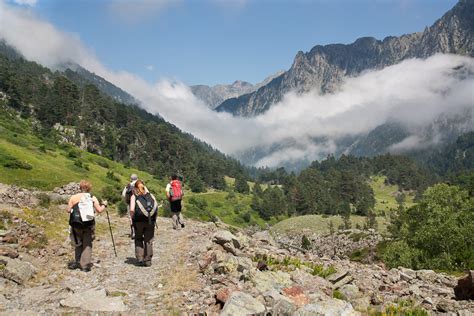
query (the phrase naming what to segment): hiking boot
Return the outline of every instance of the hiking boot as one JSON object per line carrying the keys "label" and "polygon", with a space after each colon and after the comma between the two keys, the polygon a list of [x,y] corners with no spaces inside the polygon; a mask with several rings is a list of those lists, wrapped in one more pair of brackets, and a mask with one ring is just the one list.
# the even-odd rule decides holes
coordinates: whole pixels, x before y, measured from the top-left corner
{"label": "hiking boot", "polygon": [[83,272],[90,272],[91,271],[91,267],[89,266],[85,266],[87,267],[81,268],[82,273]]}
{"label": "hiking boot", "polygon": [[145,267],[151,267],[152,263],[151,261],[145,261],[144,264]]}
{"label": "hiking boot", "polygon": [[184,228],[185,226],[185,224],[183,223],[181,223],[181,228]]}
{"label": "hiking boot", "polygon": [[72,262],[68,263],[68,269],[73,270],[79,269],[81,268],[79,263],[77,262]]}
{"label": "hiking boot", "polygon": [[145,262],[143,261],[137,261],[136,266],[142,267],[145,266]]}

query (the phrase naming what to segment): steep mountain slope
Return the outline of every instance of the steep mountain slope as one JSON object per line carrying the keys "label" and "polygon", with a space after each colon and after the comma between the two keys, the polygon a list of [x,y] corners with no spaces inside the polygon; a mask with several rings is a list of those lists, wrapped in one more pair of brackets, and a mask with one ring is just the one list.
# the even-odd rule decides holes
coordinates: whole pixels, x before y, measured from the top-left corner
{"label": "steep mountain slope", "polygon": [[360,38],[350,45],[336,44],[313,47],[309,53],[298,52],[290,69],[256,91],[239,97],[226,100],[215,109],[241,116],[253,116],[265,112],[273,104],[280,101],[284,95],[290,91],[301,93],[316,90],[325,93],[336,91],[344,76],[356,76],[366,69],[380,69],[409,58],[424,58],[439,53],[448,53],[465,55],[474,57],[474,2],[470,0],[460,0],[458,4],[430,27],[421,32],[404,35],[397,37],[388,37],[381,41],[371,37]]}
{"label": "steep mountain slope", "polygon": [[[56,142],[72,144],[90,152],[99,154],[117,161],[136,166],[161,178],[173,172],[181,172],[187,176],[191,187],[198,188],[204,185],[220,188],[225,186],[224,175],[234,176],[245,173],[243,167],[236,161],[231,159],[190,135],[184,133],[161,118],[150,114],[136,106],[131,106],[118,102],[100,91],[95,85],[87,84],[89,79],[80,77],[80,73],[73,73],[76,80],[72,81],[60,72],[54,72],[33,62],[29,62],[17,56],[11,59],[0,52],[0,89],[3,101],[10,108],[14,109],[22,116],[34,121],[35,131],[43,137]],[[101,83],[106,81],[100,78]],[[104,86],[113,86],[108,83]]]}
{"label": "steep mountain slope", "polygon": [[280,71],[268,77],[261,82],[254,85],[250,83],[243,81],[238,80],[230,85],[219,84],[211,87],[206,85],[196,85],[190,86],[193,93],[200,99],[206,103],[209,107],[213,109],[218,106],[224,101],[230,98],[235,98],[255,91],[269,83],[269,82],[283,73],[283,71]]}

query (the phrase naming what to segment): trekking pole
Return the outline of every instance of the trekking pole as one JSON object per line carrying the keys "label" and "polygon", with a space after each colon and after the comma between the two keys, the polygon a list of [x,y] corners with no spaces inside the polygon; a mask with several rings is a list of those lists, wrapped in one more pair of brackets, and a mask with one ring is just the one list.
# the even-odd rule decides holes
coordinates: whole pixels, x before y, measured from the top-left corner
{"label": "trekking pole", "polygon": [[117,255],[114,239],[111,226],[110,221],[108,210],[106,208],[106,212],[109,228],[110,232],[113,245],[115,255],[117,258]]}

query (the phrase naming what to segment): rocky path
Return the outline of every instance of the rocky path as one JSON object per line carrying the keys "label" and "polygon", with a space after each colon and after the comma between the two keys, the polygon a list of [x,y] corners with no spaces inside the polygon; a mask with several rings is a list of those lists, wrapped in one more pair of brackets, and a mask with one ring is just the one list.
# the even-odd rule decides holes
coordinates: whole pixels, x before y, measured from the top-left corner
{"label": "rocky path", "polygon": [[[36,276],[26,287],[9,284],[11,291],[4,294],[3,305],[8,312],[46,312],[105,311],[129,312],[146,314],[153,313],[173,313],[185,311],[196,311],[200,308],[195,303],[203,300],[197,265],[189,255],[193,247],[199,247],[207,238],[195,231],[203,231],[199,226],[204,224],[192,222],[184,229],[177,231],[173,230],[170,219],[159,218],[157,223],[158,227],[154,244],[154,255],[151,267],[135,267],[134,248],[133,240],[129,238],[128,219],[113,216],[112,220],[118,257],[115,257],[109,231],[102,229],[96,238],[93,249],[93,258],[94,266],[91,272],[86,273],[79,270],[68,270],[66,266],[73,252],[66,240],[63,246],[67,249],[62,255],[38,259],[36,263],[38,270]],[[106,216],[100,216],[98,220],[98,226],[106,227]]]}

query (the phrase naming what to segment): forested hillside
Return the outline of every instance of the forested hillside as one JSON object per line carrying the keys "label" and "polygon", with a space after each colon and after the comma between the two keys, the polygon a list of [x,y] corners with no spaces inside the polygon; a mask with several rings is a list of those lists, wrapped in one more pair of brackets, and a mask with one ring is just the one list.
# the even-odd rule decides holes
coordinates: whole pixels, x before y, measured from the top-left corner
{"label": "forested hillside", "polygon": [[[187,181],[193,190],[200,191],[206,186],[221,189],[225,187],[224,175],[235,176],[245,174],[244,169],[239,162],[226,156],[190,135],[186,134],[157,116],[152,115],[137,107],[121,103],[104,94],[95,86],[87,83],[86,79],[79,85],[70,80],[71,74],[67,77],[62,72],[54,72],[33,62],[27,61],[14,55],[14,51],[4,49],[0,55],[0,90],[7,105],[21,113],[21,117],[35,119],[35,132],[45,138],[58,142],[74,144],[86,150],[149,172],[160,178],[175,172],[185,175]],[[75,77],[79,78],[80,74],[76,72]]]}

